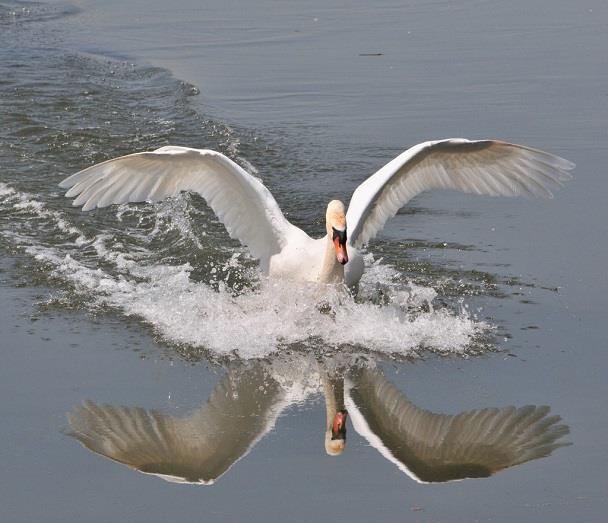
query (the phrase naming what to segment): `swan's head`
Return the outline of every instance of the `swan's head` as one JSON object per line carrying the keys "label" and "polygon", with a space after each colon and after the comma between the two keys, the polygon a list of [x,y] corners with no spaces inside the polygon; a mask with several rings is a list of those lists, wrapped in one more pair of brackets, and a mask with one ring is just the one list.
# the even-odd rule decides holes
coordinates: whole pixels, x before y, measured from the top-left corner
{"label": "swan's head", "polygon": [[326,432],[325,437],[325,448],[328,455],[333,456],[341,455],[346,445],[346,428],[347,410],[339,410],[335,414],[331,425]]}
{"label": "swan's head", "polygon": [[343,265],[348,262],[348,255],[346,246],[347,234],[345,207],[341,201],[337,200],[332,200],[328,206],[326,216],[326,225],[327,231],[332,239],[336,253],[336,260]]}

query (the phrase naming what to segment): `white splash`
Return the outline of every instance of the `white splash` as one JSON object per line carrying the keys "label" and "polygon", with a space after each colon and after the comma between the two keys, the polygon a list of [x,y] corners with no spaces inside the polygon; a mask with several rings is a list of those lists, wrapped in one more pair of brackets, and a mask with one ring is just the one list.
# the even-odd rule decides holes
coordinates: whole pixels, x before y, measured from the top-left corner
{"label": "white splash", "polygon": [[[7,230],[0,231],[38,260],[50,265],[52,274],[71,284],[76,291],[88,297],[93,305],[106,305],[142,319],[167,341],[201,347],[220,355],[257,358],[291,347],[307,347],[324,350],[368,350],[397,355],[407,355],[423,347],[440,352],[463,353],[478,333],[488,328],[486,324],[474,321],[465,311],[435,310],[431,304],[436,294],[433,289],[411,285],[407,288],[395,282],[398,274],[394,269],[368,258],[369,269],[362,281],[358,300],[342,289],[267,279],[259,274],[259,286],[236,294],[221,283],[218,290],[205,283],[192,281],[190,264],[170,265],[142,261],[141,257],[118,250],[107,233],[89,239],[59,211],[52,211],[29,194],[18,192],[0,183],[1,205],[25,210],[53,222],[72,239],[59,247],[45,245],[34,235],[15,234]],[[75,258],[78,251],[73,248],[85,243],[91,246],[107,268],[91,268]],[[378,303],[370,299],[381,285],[385,299]],[[69,242],[74,256],[62,250]],[[239,259],[233,258],[229,263],[234,265]]]}

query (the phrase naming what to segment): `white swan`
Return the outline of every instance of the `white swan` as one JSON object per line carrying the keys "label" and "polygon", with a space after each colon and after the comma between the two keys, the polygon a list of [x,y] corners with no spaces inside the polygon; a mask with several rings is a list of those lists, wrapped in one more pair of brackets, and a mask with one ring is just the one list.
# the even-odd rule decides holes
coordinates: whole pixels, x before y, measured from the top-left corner
{"label": "white swan", "polygon": [[568,179],[574,164],[564,159],[539,150],[495,140],[472,141],[464,139],[449,139],[422,143],[408,149],[372,175],[354,191],[348,210],[337,200],[330,202],[326,214],[327,235],[320,239],[313,239],[285,218],[273,196],[261,182],[224,155],[215,151],[173,146],[166,146],[151,152],[141,152],[106,161],[83,170],[62,181],[59,186],[69,189],[65,196],[76,198],[72,204],[87,210],[119,203],[161,200],[184,191],[195,191],[202,196],[224,224],[230,236],[247,246],[253,256],[259,259],[262,270],[271,276],[328,283],[344,281],[349,286],[356,284],[362,276],[364,268],[362,257],[358,250],[375,237],[389,219],[414,196],[429,189],[448,189],[493,196],[533,196],[548,197]]}

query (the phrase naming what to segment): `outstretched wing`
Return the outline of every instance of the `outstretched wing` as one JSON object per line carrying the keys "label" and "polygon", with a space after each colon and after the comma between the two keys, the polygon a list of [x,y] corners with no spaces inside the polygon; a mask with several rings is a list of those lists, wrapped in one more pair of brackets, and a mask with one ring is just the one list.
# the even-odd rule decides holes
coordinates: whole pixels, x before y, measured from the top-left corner
{"label": "outstretched wing", "polygon": [[495,140],[472,141],[464,139],[448,139],[422,143],[410,148],[384,166],[359,186],[352,195],[347,214],[347,223],[349,227],[349,241],[352,246],[359,248],[375,237],[389,219],[414,196],[429,189],[450,189],[463,192],[496,196],[529,196],[552,197],[552,192],[572,177],[568,171],[574,168],[574,164],[564,159],[539,150]]}
{"label": "outstretched wing", "polygon": [[346,406],[356,431],[361,435],[386,458],[415,480],[421,482],[442,482],[467,478],[487,477],[500,470],[532,460],[547,456],[555,449],[570,444],[558,440],[569,432],[568,426],[558,424],[560,417],[548,415],[550,409],[546,406],[536,406],[493,408],[468,411],[455,415],[436,414],[416,407],[392,384],[386,380],[380,372],[364,369],[357,372],[348,383]]}
{"label": "outstretched wing", "polygon": [[91,451],[145,473],[159,476],[168,481],[182,483],[211,484],[248,452],[271,429],[285,404],[283,389],[260,366],[242,372],[229,373],[221,380],[207,403],[187,417],[181,418],[170,416],[153,410],[98,404],[87,402],[73,409],[68,415],[72,435]]}
{"label": "outstretched wing", "polygon": [[60,183],[61,188],[69,188],[66,197],[76,197],[73,206],[83,206],[84,211],[119,203],[161,200],[184,191],[195,191],[202,196],[225,226],[231,236],[247,246],[254,257],[265,259],[280,251],[284,245],[288,232],[295,227],[287,221],[274,198],[262,183],[224,155],[214,151],[172,146],[166,146],[151,152],[136,153],[107,161],[85,169],[67,178]]}

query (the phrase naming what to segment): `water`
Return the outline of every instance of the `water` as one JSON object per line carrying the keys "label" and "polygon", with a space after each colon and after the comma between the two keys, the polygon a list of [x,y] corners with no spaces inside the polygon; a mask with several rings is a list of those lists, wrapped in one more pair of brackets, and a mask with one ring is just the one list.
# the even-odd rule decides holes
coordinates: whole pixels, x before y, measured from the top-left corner
{"label": "water", "polygon": [[[1,3],[0,8],[0,166],[0,245],[3,315],[2,430],[7,478],[0,491],[9,520],[106,520],[193,519],[205,510],[211,520],[266,519],[311,520],[335,513],[340,518],[393,520],[405,513],[413,520],[517,519],[600,520],[605,507],[605,410],[603,306],[606,294],[606,212],[600,197],[607,188],[601,167],[605,156],[606,8],[601,4],[502,5],[494,2],[428,3],[335,6],[258,3],[239,7],[219,2],[204,9],[185,0],[178,6],[145,3]],[[306,289],[265,280],[239,244],[230,240],[199,196],[187,195],[153,205],[124,205],[84,214],[70,207],[56,183],[84,166],[129,152],[174,144],[220,150],[264,180],[291,221],[312,234],[323,234],[322,210],[331,197],[347,198],[364,178],[409,145],[431,138],[458,136],[502,138],[546,149],[576,162],[575,179],[549,202],[502,200],[444,193],[423,194],[402,210],[370,248],[369,267],[357,298],[330,293],[328,315]],[[347,450],[338,459],[325,456],[323,378],[326,369],[356,383],[360,372],[378,373],[418,408],[452,414],[481,408],[548,404],[560,418],[557,444],[574,443],[488,479],[429,485],[415,483],[366,434],[351,402]],[[83,401],[159,410],[180,419],[202,407],[227,371],[238,388],[243,369],[262,369],[281,406],[254,415],[266,429],[252,449],[209,487],[180,486],[134,472],[79,448],[66,414],[76,412]],[[206,424],[210,435],[223,429]]]}

